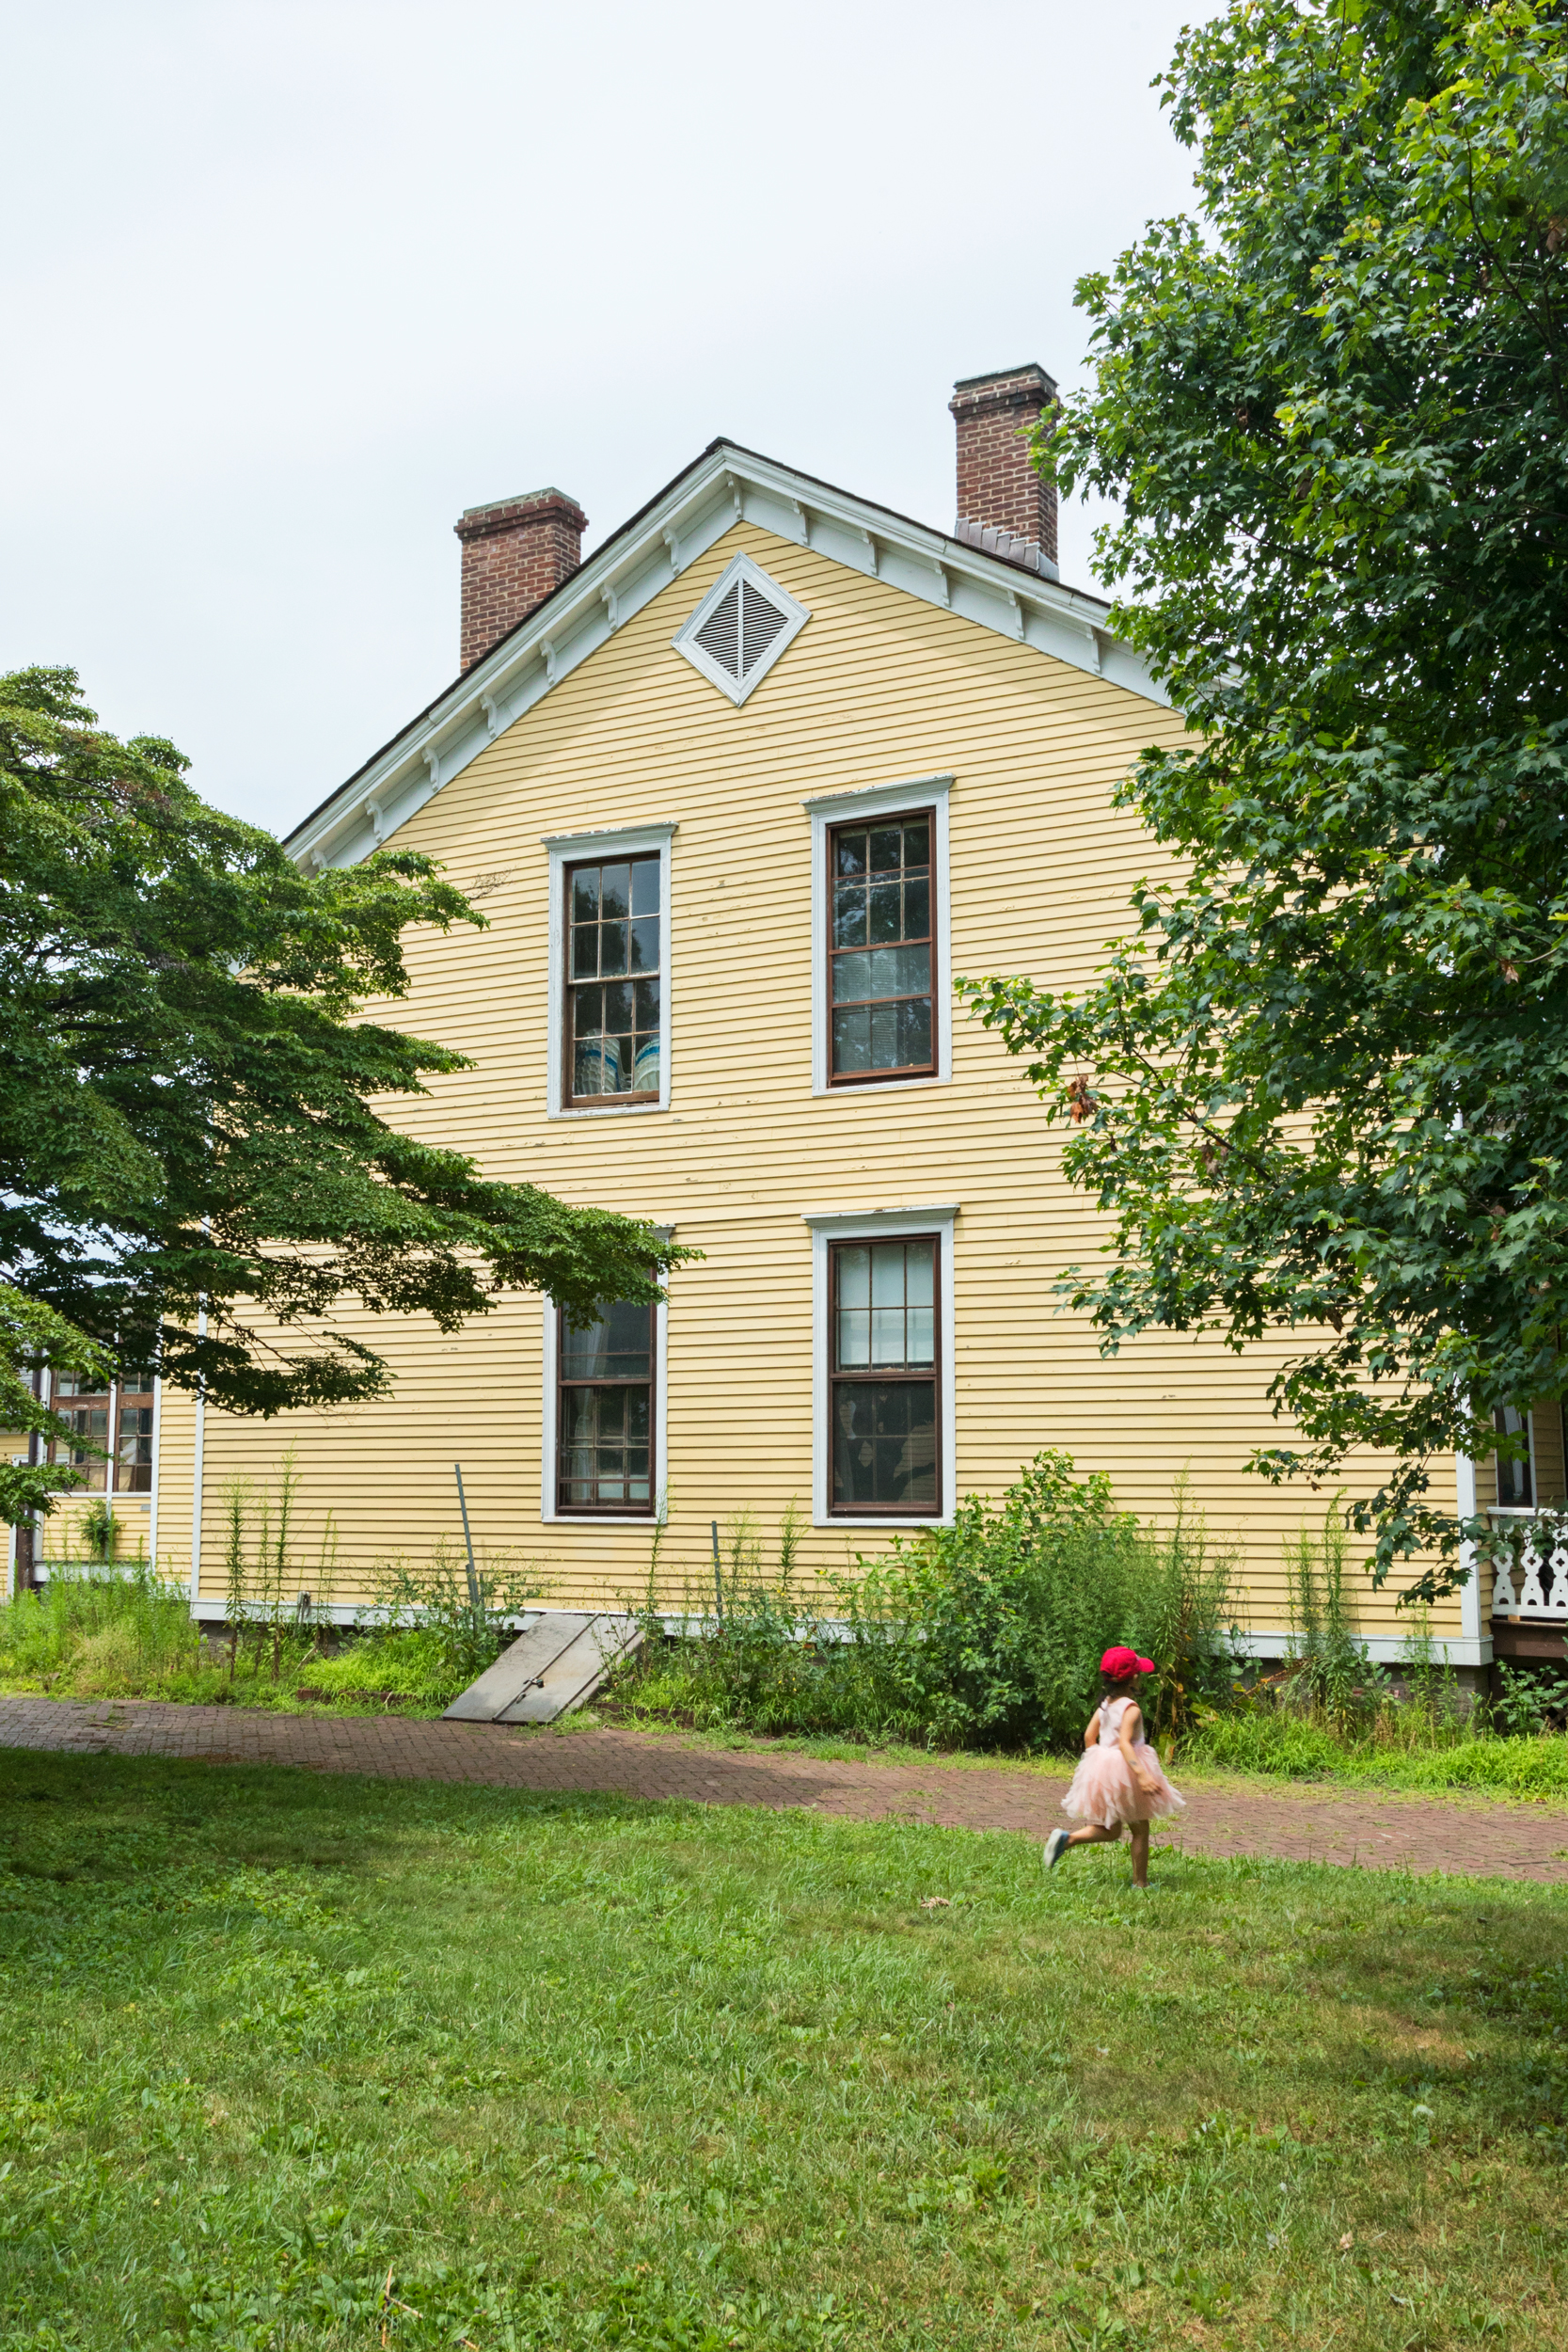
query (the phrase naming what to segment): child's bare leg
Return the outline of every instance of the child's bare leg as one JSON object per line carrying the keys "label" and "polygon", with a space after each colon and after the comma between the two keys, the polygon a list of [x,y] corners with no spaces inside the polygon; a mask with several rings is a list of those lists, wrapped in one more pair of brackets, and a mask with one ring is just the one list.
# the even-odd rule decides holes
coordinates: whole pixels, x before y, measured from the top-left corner
{"label": "child's bare leg", "polygon": [[1114,1842],[1119,1839],[1122,1826],[1118,1823],[1112,1825],[1091,1824],[1074,1831],[1069,1836],[1068,1843],[1071,1846],[1088,1843]]}
{"label": "child's bare leg", "polygon": [[1131,1851],[1133,1883],[1141,1887],[1148,1885],[1149,1842],[1149,1825],[1148,1821],[1131,1823]]}

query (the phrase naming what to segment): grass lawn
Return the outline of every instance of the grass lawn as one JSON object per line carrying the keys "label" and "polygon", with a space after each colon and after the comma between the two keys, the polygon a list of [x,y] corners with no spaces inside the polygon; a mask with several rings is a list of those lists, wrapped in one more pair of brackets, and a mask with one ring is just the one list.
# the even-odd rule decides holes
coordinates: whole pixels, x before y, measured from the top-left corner
{"label": "grass lawn", "polygon": [[1036,1847],[1013,1836],[123,1759],[0,1753],[0,2347],[85,2352],[129,2346],[403,2347],[986,2347],[1543,2345],[1564,2340],[1568,1898],[1552,1889],[1159,1855],[1150,1895],[1133,1896],[1121,1852],[1085,1854],[1045,1881]]}

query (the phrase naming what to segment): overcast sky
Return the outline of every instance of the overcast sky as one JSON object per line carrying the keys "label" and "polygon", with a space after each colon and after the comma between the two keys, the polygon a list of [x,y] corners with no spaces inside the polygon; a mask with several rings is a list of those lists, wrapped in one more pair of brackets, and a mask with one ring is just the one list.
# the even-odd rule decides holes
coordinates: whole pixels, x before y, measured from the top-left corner
{"label": "overcast sky", "polygon": [[[719,433],[943,528],[954,518],[952,425],[944,405],[954,378],[1034,358],[1070,383],[1085,347],[1072,283],[1190,197],[1190,169],[1148,87],[1195,1],[801,0],[773,10],[685,0],[578,8],[498,0],[4,1],[8,360],[0,377],[0,664],[72,663],[109,726],[171,736],[214,802],[284,832],[456,674],[460,509],[553,482],[586,507],[591,548]],[[1064,516],[1064,577],[1090,585],[1088,518]]]}

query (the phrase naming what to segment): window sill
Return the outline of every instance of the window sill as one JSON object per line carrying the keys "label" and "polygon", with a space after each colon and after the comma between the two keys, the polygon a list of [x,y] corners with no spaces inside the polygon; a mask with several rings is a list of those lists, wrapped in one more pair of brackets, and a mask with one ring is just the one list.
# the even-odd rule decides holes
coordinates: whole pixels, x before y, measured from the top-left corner
{"label": "window sill", "polygon": [[635,1528],[652,1525],[657,1516],[652,1509],[620,1510],[606,1509],[601,1511],[587,1510],[580,1508],[542,1513],[542,1524],[556,1523],[599,1526],[611,1525],[629,1525]]}
{"label": "window sill", "polygon": [[814,1527],[827,1529],[851,1529],[919,1532],[927,1529],[950,1527],[953,1523],[953,1515],[948,1513],[925,1517],[898,1515],[872,1517],[857,1517],[845,1514],[832,1514],[813,1518]]}
{"label": "window sill", "polygon": [[949,1073],[936,1073],[903,1078],[894,1077],[864,1079],[815,1086],[813,1089],[813,1099],[828,1101],[864,1101],[866,1097],[903,1092],[949,1085],[953,1082]]}
{"label": "window sill", "polygon": [[640,1103],[584,1104],[547,1110],[546,1117],[551,1120],[568,1120],[608,1117],[614,1118],[662,1113],[669,1109],[669,1103],[649,1101]]}

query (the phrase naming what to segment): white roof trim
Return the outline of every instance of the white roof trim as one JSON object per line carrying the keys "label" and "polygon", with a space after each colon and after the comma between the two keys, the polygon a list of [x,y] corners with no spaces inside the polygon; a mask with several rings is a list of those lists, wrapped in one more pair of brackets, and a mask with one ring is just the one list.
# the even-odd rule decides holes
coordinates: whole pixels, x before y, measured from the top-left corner
{"label": "white roof trim", "polygon": [[502,733],[741,519],[985,627],[1164,706],[1169,698],[1132,651],[1106,630],[1104,604],[763,458],[721,443],[648,508],[636,527],[593,555],[538,615],[474,664],[425,714],[287,837],[292,855],[307,867],[351,865],[370,854]]}

